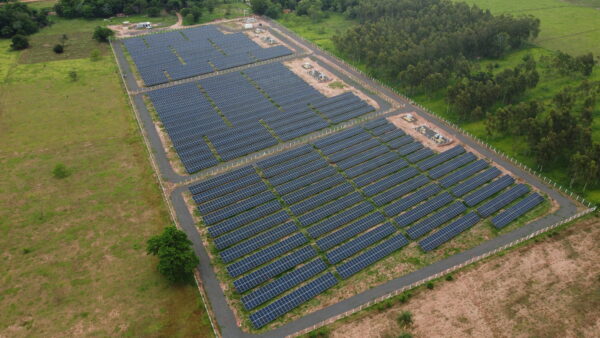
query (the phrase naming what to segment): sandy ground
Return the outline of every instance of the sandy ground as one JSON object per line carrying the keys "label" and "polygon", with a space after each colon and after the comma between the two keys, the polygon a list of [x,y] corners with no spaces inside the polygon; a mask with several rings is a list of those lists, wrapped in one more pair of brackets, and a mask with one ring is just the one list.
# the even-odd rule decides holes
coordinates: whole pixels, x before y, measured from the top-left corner
{"label": "sandy ground", "polygon": [[[598,337],[600,330],[600,244],[600,222],[597,218],[580,222],[552,237],[541,242],[517,249],[502,257],[494,258],[473,268],[455,275],[455,281],[438,282],[433,290],[422,289],[405,305],[396,304],[389,310],[362,315],[359,319],[346,323],[335,324],[331,337],[357,338],[397,336],[401,332],[406,331],[417,337],[568,337]],[[413,315],[414,324],[408,328],[400,328],[395,319],[401,311],[410,311]]]}
{"label": "sandy ground", "polygon": [[[303,58],[297,58],[283,63],[289,68],[289,69],[322,94],[328,97],[332,97],[350,91],[369,104],[379,110],[379,106],[376,101],[354,87],[349,85],[319,65],[314,61],[307,57]],[[308,73],[308,70],[301,67],[305,63],[309,63],[316,69],[324,74],[332,80],[325,82],[320,82]],[[334,88],[329,85],[336,82],[340,83],[344,86],[341,88]]]}

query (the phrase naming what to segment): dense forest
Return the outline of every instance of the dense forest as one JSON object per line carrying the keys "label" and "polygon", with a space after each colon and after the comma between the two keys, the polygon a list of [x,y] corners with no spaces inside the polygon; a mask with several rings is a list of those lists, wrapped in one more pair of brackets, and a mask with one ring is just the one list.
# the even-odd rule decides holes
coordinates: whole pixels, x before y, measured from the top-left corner
{"label": "dense forest", "polygon": [[14,3],[10,2],[0,6],[0,38],[10,38],[16,35],[29,35],[35,33],[42,27],[48,25],[47,13],[45,12],[30,8],[25,3]]}
{"label": "dense forest", "polygon": [[185,8],[193,9],[196,13],[201,8],[205,8],[211,11],[217,4],[217,0],[59,0],[54,9],[58,15],[69,18],[80,17],[90,18],[99,17],[110,17],[119,13],[123,13],[128,15],[135,14],[147,14],[150,16],[158,16],[162,10],[173,11],[178,11]]}

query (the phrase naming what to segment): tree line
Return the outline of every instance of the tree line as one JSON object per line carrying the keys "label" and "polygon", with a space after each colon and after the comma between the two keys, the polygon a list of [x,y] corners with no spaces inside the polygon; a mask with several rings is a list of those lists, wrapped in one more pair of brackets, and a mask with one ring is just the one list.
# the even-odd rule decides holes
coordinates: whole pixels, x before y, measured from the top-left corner
{"label": "tree line", "polygon": [[59,16],[70,18],[80,17],[89,18],[104,18],[113,16],[120,13],[128,15],[139,14],[146,14],[151,17],[159,16],[163,10],[170,11],[178,11],[187,8],[185,15],[191,14],[193,16],[185,19],[195,18],[196,22],[200,15],[200,11],[204,8],[212,12],[218,3],[218,0],[60,0],[53,8]]}
{"label": "tree line", "polygon": [[0,38],[11,38],[16,35],[23,36],[29,35],[37,32],[41,28],[48,25],[49,23],[47,16],[47,12],[34,9],[24,3],[10,2],[0,6]]}

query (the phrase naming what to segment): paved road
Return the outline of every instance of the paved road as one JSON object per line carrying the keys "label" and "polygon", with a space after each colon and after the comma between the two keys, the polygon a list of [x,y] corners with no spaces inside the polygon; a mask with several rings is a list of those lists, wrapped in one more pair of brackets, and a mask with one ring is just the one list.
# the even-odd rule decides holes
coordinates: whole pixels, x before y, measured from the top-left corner
{"label": "paved road", "polygon": [[[547,194],[559,204],[559,208],[555,213],[521,227],[513,231],[490,240],[476,247],[457,254],[401,277],[397,278],[357,295],[288,323],[283,326],[263,334],[256,335],[244,332],[238,327],[233,313],[228,304],[211,265],[206,249],[203,245],[195,224],[186,206],[182,195],[187,188],[182,186],[174,190],[170,198],[175,210],[179,223],[193,243],[193,247],[200,259],[199,268],[203,284],[220,329],[224,337],[282,337],[312,326],[326,319],[343,313],[384,295],[468,261],[473,258],[494,250],[571,216],[577,212],[577,206],[573,201],[547,186],[534,176],[516,166],[444,123],[439,119],[418,108],[413,106],[390,90],[370,81],[367,77],[351,69],[348,69],[352,76],[368,83],[373,87],[407,105],[402,111],[417,111],[428,117],[434,125],[510,171],[515,175],[526,179],[529,183]],[[139,97],[134,98],[144,122],[145,134],[155,151],[161,174],[174,182],[178,182],[178,175],[173,175],[172,169],[169,165],[149,115]],[[295,43],[308,48],[312,47],[280,26],[275,24],[282,31],[290,35]],[[343,68],[343,63],[318,50],[313,50],[316,55],[325,58]],[[348,77],[335,71],[338,76]],[[119,55],[117,51],[117,58],[121,61]]]}

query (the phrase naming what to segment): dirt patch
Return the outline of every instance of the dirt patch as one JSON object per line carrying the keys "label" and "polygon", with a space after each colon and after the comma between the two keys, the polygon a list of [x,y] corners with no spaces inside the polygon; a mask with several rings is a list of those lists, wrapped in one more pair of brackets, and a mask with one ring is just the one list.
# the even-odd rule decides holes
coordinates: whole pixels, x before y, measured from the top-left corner
{"label": "dirt patch", "polygon": [[[292,72],[301,78],[307,83],[324,95],[328,97],[336,96],[347,92],[351,92],[372,106],[376,109],[380,108],[376,101],[354,87],[349,85],[319,65],[313,60],[307,57],[290,60],[284,63]],[[317,79],[309,74],[307,69],[303,68],[304,63],[310,63],[314,68],[327,76],[331,80],[326,82],[321,82]]]}
{"label": "dirt patch", "polygon": [[[581,222],[538,244],[521,248],[456,275],[457,280],[450,282],[439,282],[433,291],[422,289],[405,305],[395,305],[392,309],[381,312],[366,314],[353,322],[335,324],[331,337],[381,337],[387,334],[407,331],[418,337],[504,336],[509,337],[540,336],[547,337],[596,336],[600,329],[600,259],[600,225],[600,221],[596,218]],[[400,328],[395,320],[402,311],[412,311],[414,323],[410,328]]]}
{"label": "dirt patch", "polygon": [[[256,30],[244,30],[243,33],[250,39],[261,47],[264,48],[270,48],[278,45],[282,45],[286,47],[295,53],[296,49],[284,42],[276,38],[272,35],[262,29],[264,31],[260,33],[256,33]],[[273,40],[273,44],[263,40],[263,38],[269,38]]]}

